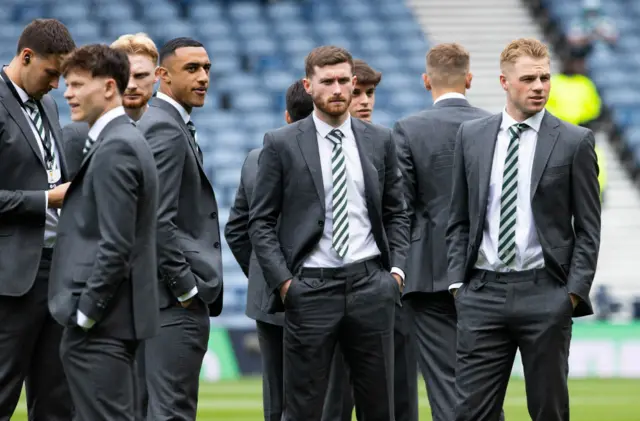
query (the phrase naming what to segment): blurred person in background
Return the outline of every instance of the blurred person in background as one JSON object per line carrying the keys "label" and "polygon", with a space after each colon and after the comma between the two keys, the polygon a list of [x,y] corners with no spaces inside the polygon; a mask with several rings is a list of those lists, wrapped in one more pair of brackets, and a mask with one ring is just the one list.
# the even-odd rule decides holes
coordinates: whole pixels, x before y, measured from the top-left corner
{"label": "blurred person in background", "polygon": [[502,113],[464,122],[458,131],[454,152],[452,192],[446,238],[448,249],[448,276],[458,315],[456,385],[458,400],[455,411],[455,421],[499,420],[517,350],[521,354],[525,377],[529,415],[533,421],[565,421],[569,419],[568,358],[573,318],[594,314],[589,296],[599,255],[601,218],[593,131],[561,121],[544,109],[550,89],[550,56],[546,46],[536,39],[519,39],[511,42],[500,55],[500,83],[506,93],[506,106]]}
{"label": "blurred person in background", "polygon": [[0,256],[0,420],[6,421],[12,418],[24,384],[29,419],[36,421],[69,421],[72,417],[72,404],[59,356],[62,327],[52,318],[47,305],[47,295],[52,254],[56,242],[59,212],[69,185],[57,105],[48,92],[59,87],[62,61],[76,46],[67,28],[55,19],[36,19],[26,26],[18,40],[16,55],[0,74],[0,97],[4,107],[0,116]]}
{"label": "blurred person in background", "polygon": [[[418,421],[417,367],[413,337],[412,322],[409,310],[398,304],[395,309],[394,336],[394,389],[395,421]],[[328,388],[323,411],[323,421],[351,421],[354,406],[353,391],[348,369],[338,344],[333,359]],[[364,60],[354,59],[354,73],[356,77],[356,82],[351,103],[349,108],[351,116],[371,122],[375,104],[375,91],[382,78],[382,74],[369,66]],[[357,420],[363,420],[362,410],[356,406],[355,411]]]}
{"label": "blurred person in background", "polygon": [[458,130],[462,122],[489,116],[488,112],[472,106],[465,97],[466,90],[471,88],[470,57],[465,48],[456,43],[435,45],[426,55],[426,71],[423,75],[424,87],[433,94],[433,107],[398,121],[393,132],[398,149],[398,156],[403,174],[405,199],[411,224],[411,244],[407,268],[407,284],[402,298],[412,310],[419,353],[418,360],[425,383],[433,421],[448,421],[453,419],[456,405],[455,372],[456,368],[457,316],[454,299],[448,290],[447,261],[445,234],[449,216],[449,205],[452,189],[453,153]]}
{"label": "blurred person in background", "polygon": [[[111,47],[127,53],[130,63],[130,78],[123,99],[123,105],[128,116],[134,121],[138,121],[148,106],[148,102],[153,94],[154,84],[159,80],[155,73],[158,60],[158,53],[155,43],[144,33],[122,35],[110,45]],[[85,122],[74,122],[66,125],[63,129],[64,146],[70,178],[74,176],[81,164],[83,157],[82,153],[89,128]]]}
{"label": "blurred person in background", "polygon": [[[229,247],[248,280],[246,315],[255,321],[262,359],[263,408],[265,421],[281,421],[284,402],[283,355],[283,334],[284,314],[280,312],[270,314],[267,307],[269,294],[264,277],[253,251],[248,230],[249,210],[255,184],[255,180],[261,147],[250,151],[242,167],[240,181],[225,229],[225,236]],[[306,91],[301,80],[297,80],[286,91],[286,103],[285,120],[288,125],[309,116],[313,110],[313,100]]]}
{"label": "blurred person in background", "polygon": [[593,49],[596,43],[601,42],[610,47],[614,47],[618,37],[618,32],[614,22],[610,18],[606,16],[602,10],[600,0],[583,0],[583,14],[572,22],[567,36],[569,45],[573,52],[584,56],[589,54]]}
{"label": "blurred person in background", "polygon": [[399,302],[404,276],[403,268],[408,247],[408,227],[396,154],[389,130],[351,117],[349,107],[355,83],[351,53],[339,47],[323,46],[312,50],[305,59],[305,88],[314,100],[314,111],[309,117],[294,124],[266,133],[250,210],[249,228],[253,247],[269,288],[271,310],[285,309],[284,341],[285,413],[283,421],[320,421],[322,414],[332,359],[339,342],[350,371],[356,403],[369,421],[388,421],[393,418],[393,325],[395,304]]}
{"label": "blurred person in background", "polygon": [[86,122],[90,128],[84,147],[85,158],[67,193],[59,225],[59,237],[52,260],[49,294],[49,306],[53,316],[64,328],[60,349],[60,355],[73,399],[76,420],[134,420],[135,400],[133,368],[137,348],[140,342],[157,334],[159,326],[158,285],[156,266],[156,213],[158,198],[158,181],[155,163],[149,146],[124,111],[122,100],[129,77],[129,61],[125,53],[100,44],[93,44],[76,49],[63,65],[63,73],[67,86],[64,96],[70,107],[72,120]]}
{"label": "blurred person in background", "polygon": [[[597,122],[601,112],[601,99],[595,85],[586,74],[585,67],[585,57],[583,53],[574,50],[570,52],[569,57],[563,61],[563,70],[559,73],[552,75],[551,82],[552,87],[546,107],[549,112],[564,121],[592,129],[597,130]],[[598,177],[600,188],[600,200],[604,204],[606,181],[606,164],[601,150],[596,143],[596,153],[599,169]]]}
{"label": "blurred person in background", "polygon": [[158,208],[158,273],[160,285],[159,300],[161,326],[159,334],[145,342],[145,369],[148,394],[147,419],[157,421],[176,419],[195,420],[196,416],[201,367],[208,345],[210,333],[210,317],[218,316],[222,310],[223,280],[217,200],[203,167],[203,155],[198,143],[198,134],[191,116],[192,108],[203,107],[209,86],[211,62],[203,44],[190,38],[181,37],[170,40],[160,49],[158,74],[160,81],[159,90],[138,122],[138,127],[150,145],[156,162],[160,184],[160,198]]}

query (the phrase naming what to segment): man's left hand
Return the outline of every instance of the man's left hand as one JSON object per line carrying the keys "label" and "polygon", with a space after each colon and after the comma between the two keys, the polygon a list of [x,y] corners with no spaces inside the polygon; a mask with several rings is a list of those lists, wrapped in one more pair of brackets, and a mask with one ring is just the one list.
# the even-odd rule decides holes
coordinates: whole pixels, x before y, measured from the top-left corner
{"label": "man's left hand", "polygon": [[402,287],[403,282],[401,276],[395,273],[393,273],[391,274],[398,284],[398,286],[401,292],[403,291],[403,285]]}
{"label": "man's left hand", "polygon": [[578,304],[580,300],[580,298],[579,297],[575,295],[570,293],[569,295],[570,297],[573,308],[574,310]]}

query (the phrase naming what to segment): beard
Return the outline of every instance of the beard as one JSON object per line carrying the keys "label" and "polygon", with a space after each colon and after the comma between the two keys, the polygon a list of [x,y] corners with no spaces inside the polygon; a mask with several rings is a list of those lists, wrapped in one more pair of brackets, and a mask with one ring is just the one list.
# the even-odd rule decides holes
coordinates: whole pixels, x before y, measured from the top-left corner
{"label": "beard", "polygon": [[123,99],[123,107],[130,109],[138,109],[142,108],[146,106],[151,97],[144,94],[139,94],[140,96],[134,99],[130,99],[126,98],[127,93],[125,93],[125,97]]}
{"label": "beard", "polygon": [[[338,117],[344,115],[348,110],[351,103],[351,96],[347,97],[337,97],[333,96],[325,99],[318,97],[314,97],[313,100],[315,105],[320,111],[329,116],[334,117]],[[339,102],[331,102],[333,101],[341,101]]]}

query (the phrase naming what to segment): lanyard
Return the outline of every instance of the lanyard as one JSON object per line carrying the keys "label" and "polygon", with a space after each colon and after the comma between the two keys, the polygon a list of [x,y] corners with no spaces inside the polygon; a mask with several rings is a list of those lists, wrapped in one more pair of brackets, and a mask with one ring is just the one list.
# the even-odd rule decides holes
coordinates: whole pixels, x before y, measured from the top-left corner
{"label": "lanyard", "polygon": [[[45,135],[44,133],[45,139],[42,138],[35,122],[31,117],[29,110],[27,110],[19,94],[10,79],[5,73],[4,69],[0,69],[0,75],[5,81],[7,86],[15,98],[24,110],[33,124],[36,128],[36,132],[44,151],[46,167],[49,170],[53,169],[54,162],[53,145],[53,137],[52,139],[49,123],[40,102],[34,100],[38,108],[43,124]],[[50,142],[46,142],[46,138],[48,135],[51,140]]]}

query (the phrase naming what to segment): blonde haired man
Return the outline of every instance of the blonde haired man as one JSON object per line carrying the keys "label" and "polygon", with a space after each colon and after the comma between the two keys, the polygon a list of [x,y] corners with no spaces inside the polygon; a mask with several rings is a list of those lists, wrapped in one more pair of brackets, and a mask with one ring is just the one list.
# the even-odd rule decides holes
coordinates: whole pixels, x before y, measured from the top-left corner
{"label": "blonde haired man", "polygon": [[[135,121],[139,120],[148,107],[148,102],[153,95],[154,85],[158,79],[155,74],[159,55],[155,43],[144,33],[122,35],[111,44],[111,48],[125,52],[130,60],[130,79],[123,97],[123,105],[128,116]],[[82,152],[89,128],[85,123],[71,123],[63,128],[63,136],[65,144],[65,152],[70,176],[73,177],[79,168],[83,158]]]}
{"label": "blonde haired man", "polygon": [[452,195],[447,233],[449,288],[454,293],[458,316],[456,389],[459,397],[455,421],[493,421],[499,417],[516,351],[520,351],[524,368],[529,413],[533,421],[565,421],[569,419],[568,358],[572,318],[592,314],[589,294],[595,273],[600,241],[600,209],[598,175],[593,132],[560,120],[544,110],[550,89],[550,59],[546,46],[535,39],[518,39],[507,45],[500,58],[500,82],[506,94],[506,107],[500,114],[463,123],[458,132],[454,154]]}

